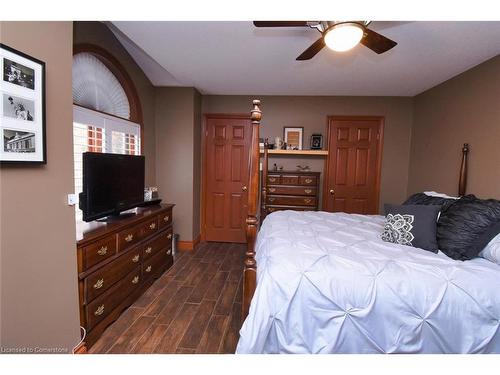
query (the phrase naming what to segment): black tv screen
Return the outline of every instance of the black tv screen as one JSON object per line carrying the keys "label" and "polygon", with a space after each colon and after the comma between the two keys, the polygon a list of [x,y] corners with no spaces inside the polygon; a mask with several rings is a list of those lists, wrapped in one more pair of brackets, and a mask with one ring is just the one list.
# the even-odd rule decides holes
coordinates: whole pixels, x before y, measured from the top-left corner
{"label": "black tv screen", "polygon": [[87,152],[83,154],[83,190],[80,196],[80,207],[83,212],[83,221],[92,221],[106,216],[117,215],[121,212],[135,207],[144,202],[145,158],[141,156],[114,154]]}

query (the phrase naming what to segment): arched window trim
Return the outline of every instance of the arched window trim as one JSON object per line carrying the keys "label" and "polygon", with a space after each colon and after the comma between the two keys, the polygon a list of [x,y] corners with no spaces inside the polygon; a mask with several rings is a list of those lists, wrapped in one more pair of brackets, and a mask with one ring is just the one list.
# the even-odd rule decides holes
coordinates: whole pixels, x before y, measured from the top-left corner
{"label": "arched window trim", "polygon": [[[143,140],[143,119],[141,103],[135,86],[130,76],[120,62],[110,53],[106,50],[96,45],[84,43],[74,45],[73,50],[73,55],[84,52],[92,54],[102,62],[115,76],[125,91],[130,107],[130,118],[125,120],[131,121],[137,123],[141,126],[141,137]],[[102,112],[110,116],[121,118],[108,113]],[[95,109],[87,108],[97,112]],[[141,148],[141,155],[142,153],[142,146]]]}

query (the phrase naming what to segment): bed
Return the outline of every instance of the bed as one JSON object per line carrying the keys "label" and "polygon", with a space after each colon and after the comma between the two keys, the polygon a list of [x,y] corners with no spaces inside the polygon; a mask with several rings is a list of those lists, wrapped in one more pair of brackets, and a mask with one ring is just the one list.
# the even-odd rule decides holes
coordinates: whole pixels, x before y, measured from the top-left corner
{"label": "bed", "polygon": [[[436,254],[420,249],[384,242],[379,238],[384,222],[384,216],[338,213],[283,211],[272,213],[260,223],[259,205],[265,202],[265,189],[266,157],[263,168],[263,185],[260,184],[258,139],[261,114],[259,101],[255,101],[252,112],[253,132],[250,168],[247,227],[247,244],[243,288],[243,314],[246,318],[241,329],[237,353],[500,353],[500,266],[485,259],[478,258],[465,262],[454,260],[441,253]],[[459,186],[459,194],[464,195],[467,176],[467,145],[463,150]]]}

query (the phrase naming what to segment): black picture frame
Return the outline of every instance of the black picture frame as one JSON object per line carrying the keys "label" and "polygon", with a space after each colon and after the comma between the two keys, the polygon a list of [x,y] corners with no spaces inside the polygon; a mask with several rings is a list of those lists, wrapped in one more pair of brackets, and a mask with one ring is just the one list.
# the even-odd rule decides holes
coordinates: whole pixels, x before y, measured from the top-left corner
{"label": "black picture frame", "polygon": [[312,134],[311,137],[311,142],[310,149],[313,150],[321,150],[323,146],[323,138],[322,134]]}
{"label": "black picture frame", "polygon": [[[16,165],[20,164],[41,165],[47,164],[46,117],[46,63],[42,61],[5,44],[0,43],[0,66],[1,70],[0,85],[0,115],[1,119],[0,130],[2,141],[0,148],[0,165]],[[15,137],[19,137],[14,148],[12,141],[16,141]],[[14,132],[15,136],[11,137]]]}

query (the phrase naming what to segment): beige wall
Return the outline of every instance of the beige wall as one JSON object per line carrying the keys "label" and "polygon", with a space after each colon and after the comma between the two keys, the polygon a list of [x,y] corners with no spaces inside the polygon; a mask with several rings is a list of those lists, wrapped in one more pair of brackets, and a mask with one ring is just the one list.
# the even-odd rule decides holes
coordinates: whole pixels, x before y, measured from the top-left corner
{"label": "beige wall", "polygon": [[71,351],[80,339],[79,324],[75,239],[74,209],[66,204],[66,194],[73,192],[72,97],[72,22],[0,22],[1,42],[46,62],[46,102],[47,166],[2,166],[0,170],[0,210],[1,225],[0,254],[1,316],[0,335],[2,348],[22,347],[61,348]]}
{"label": "beige wall", "polygon": [[[412,120],[412,98],[396,97],[332,97],[290,96],[209,96],[203,96],[202,113],[250,113],[252,98],[259,98],[262,102],[263,117],[261,131],[261,138],[269,137],[273,140],[275,136],[283,137],[283,126],[304,126],[304,148],[310,148],[310,134],[321,133],[326,139],[327,115],[364,115],[385,116],[385,121],[380,204],[401,202],[406,198],[407,188],[410,143]],[[324,172],[324,158],[318,157],[297,158],[280,156],[270,159],[270,168],[274,162],[286,169],[295,170],[297,164],[308,164],[313,171]]]}
{"label": "beige wall", "polygon": [[142,107],[143,121],[143,134],[144,138],[142,141],[143,151],[146,161],[146,173],[145,180],[146,186],[153,186],[156,184],[155,163],[155,140],[154,97],[155,93],[153,85],[114,35],[103,22],[74,22],[74,44],[85,43],[93,44],[102,47],[119,60],[131,78],[137,90]]}
{"label": "beige wall", "polygon": [[409,187],[409,193],[428,190],[435,190],[454,195],[458,194],[458,185],[462,143],[470,143],[470,153],[469,174],[467,191],[480,197],[500,199],[500,153],[499,149],[500,135],[500,56],[498,56],[415,97],[415,115],[412,142]]}
{"label": "beige wall", "polygon": [[157,87],[156,92],[155,110],[156,122],[156,180],[159,190],[159,195],[165,202],[174,203],[174,232],[179,233],[181,241],[192,241],[199,234],[199,204],[194,201],[199,202],[199,185],[200,181],[199,170],[199,120],[195,120],[195,116],[199,112],[200,94],[193,88]]}

